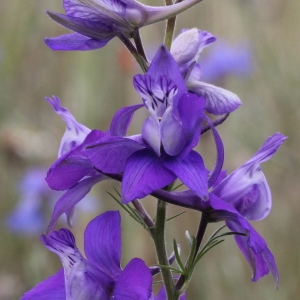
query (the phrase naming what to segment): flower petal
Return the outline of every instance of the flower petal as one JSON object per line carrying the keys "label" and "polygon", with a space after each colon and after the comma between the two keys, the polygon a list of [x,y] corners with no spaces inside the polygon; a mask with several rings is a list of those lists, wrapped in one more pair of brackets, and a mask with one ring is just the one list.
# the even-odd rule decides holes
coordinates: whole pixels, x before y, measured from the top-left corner
{"label": "flower petal", "polygon": [[121,220],[120,215],[118,211],[108,211],[95,218],[87,225],[84,236],[84,248],[87,259],[100,269],[113,278],[116,278],[121,272],[120,264],[121,254],[121,229],[120,224]]}
{"label": "flower petal", "polygon": [[47,174],[46,180],[50,188],[57,190],[66,190],[72,187],[82,179],[86,176],[92,176],[96,174],[96,172],[90,160],[86,156],[84,151],[82,150],[86,145],[91,143],[102,138],[105,134],[99,130],[93,130],[86,138],[83,143],[61,157],[52,165]]}
{"label": "flower petal", "polygon": [[151,147],[158,157],[159,156],[161,155],[161,138],[160,127],[160,123],[157,117],[153,114],[151,114],[149,118],[147,118],[143,125],[142,132],[142,136],[147,145]]}
{"label": "flower petal", "polygon": [[167,169],[171,171],[188,187],[192,190],[202,199],[207,199],[208,194],[208,190],[207,171],[204,164],[202,157],[196,151],[191,151],[187,156],[183,158],[183,159],[179,156],[173,158],[169,158],[164,161],[164,165]]}
{"label": "flower petal", "polygon": [[93,186],[100,181],[108,178],[102,175],[92,176],[81,181],[66,192],[64,194],[56,203],[51,219],[47,228],[47,232],[51,231],[51,230],[56,224],[60,216],[64,213],[70,212],[72,208],[87,195]]}
{"label": "flower petal", "polygon": [[43,235],[41,236],[42,241],[47,248],[58,255],[64,267],[66,294],[66,299],[73,299],[76,295],[76,299],[99,300],[108,299],[107,295],[112,284],[112,279],[85,260],[76,246],[74,235],[67,229],[63,228],[58,231],[54,231],[49,234],[49,236]]}
{"label": "flower petal", "polygon": [[136,152],[129,157],[125,168],[124,173],[122,184],[122,194],[123,200],[121,201],[125,204],[137,198],[142,198],[148,195],[152,192],[158,189],[165,187],[176,179],[176,176],[170,171],[163,166],[161,160],[151,151],[147,149],[143,149]]}
{"label": "flower petal", "polygon": [[242,215],[239,214],[233,207],[214,195],[210,193],[210,203],[214,211],[211,212],[211,216],[214,221],[218,221],[225,220],[229,229],[235,232],[245,233],[245,236],[235,236],[235,239],[238,245],[251,267],[253,272],[252,280],[255,281],[271,272],[277,288],[279,279],[278,272],[273,254],[269,250],[265,241],[255,230]]}
{"label": "flower petal", "polygon": [[232,112],[238,108],[242,103],[237,95],[229,91],[219,87],[206,83],[199,81],[190,81],[186,84],[188,85],[188,90],[196,94],[200,97],[203,97],[206,101],[204,109],[208,112],[215,115],[219,115]]}
{"label": "flower petal", "polygon": [[217,131],[208,117],[206,117],[206,119],[212,130],[212,131],[215,141],[217,155],[216,156],[216,161],[214,167],[207,177],[209,177],[208,182],[208,186],[209,188],[217,183],[215,182],[219,180],[220,180],[220,174],[222,171],[222,169],[224,161],[224,148],[222,140]]}
{"label": "flower petal", "polygon": [[187,140],[187,136],[185,131],[182,125],[178,120],[174,118],[173,114],[172,107],[169,107],[166,111],[160,123],[161,141],[164,149],[166,153],[172,156],[175,156],[181,153],[182,149],[185,147]]}
{"label": "flower petal", "polygon": [[105,40],[113,38],[117,34],[113,30],[112,25],[104,21],[106,20],[91,21],[84,19],[61,14],[53,12],[47,11],[47,13],[50,17],[52,19],[61,25],[80,34],[95,40]]}
{"label": "flower petal", "polygon": [[214,188],[213,193],[221,198],[228,203],[232,204],[243,216],[250,220],[259,220],[265,218],[270,212],[272,204],[271,192],[266,179],[261,169],[260,163],[264,162],[272,157],[286,138],[286,137],[279,133],[277,133],[267,139],[255,155],[248,161],[229,175],[218,185]]}
{"label": "flower petal", "polygon": [[126,136],[127,131],[132,119],[134,112],[145,105],[141,104],[137,104],[139,105],[135,105],[129,106],[119,109],[112,119],[110,127],[110,134],[113,136],[122,136],[120,137]]}
{"label": "flower petal", "polygon": [[58,153],[58,157],[59,157],[70,151],[83,142],[86,137],[91,131],[90,129],[83,125],[77,122],[73,115],[71,114],[69,110],[61,106],[59,98],[53,96],[52,99],[47,97],[45,98],[50,105],[51,105],[53,109],[57,114],[61,116],[66,125],[66,131],[62,139]]}
{"label": "flower petal", "polygon": [[138,258],[133,258],[127,265],[117,280],[114,291],[113,299],[118,300],[133,300],[131,299],[147,300],[151,297],[152,283],[152,276],[149,269],[142,260]]}
{"label": "flower petal", "polygon": [[183,30],[176,38],[173,42],[171,49],[171,53],[178,65],[183,75],[187,71],[181,68],[187,67],[192,61],[197,61],[203,49],[216,40],[215,36],[208,32],[199,30],[197,28],[193,28],[188,30]]}
{"label": "flower petal", "polygon": [[67,34],[56,37],[49,38],[45,38],[44,41],[48,47],[55,51],[67,51],[71,50],[85,51],[99,49],[103,47],[110,41],[112,37],[111,37],[104,39],[98,40],[100,39],[94,39],[90,38],[78,33],[69,33],[71,34]]}
{"label": "flower petal", "polygon": [[129,156],[133,153],[139,150],[145,146],[137,142],[128,138],[117,137],[109,136],[105,136],[98,141],[87,146],[84,153],[89,159],[96,168],[105,173],[111,173],[111,174],[123,172],[125,167],[126,162]]}
{"label": "flower petal", "polygon": [[38,284],[32,289],[24,294],[20,299],[21,300],[66,300],[65,284],[64,277],[64,270],[60,269],[57,273],[49,277],[40,283]]}
{"label": "flower petal", "polygon": [[147,73],[155,82],[159,82],[162,75],[165,75],[169,81],[175,83],[178,91],[174,97],[173,104],[176,109],[177,103],[182,94],[186,92],[186,86],[176,62],[165,45],[161,45],[157,53],[153,59],[147,72]]}

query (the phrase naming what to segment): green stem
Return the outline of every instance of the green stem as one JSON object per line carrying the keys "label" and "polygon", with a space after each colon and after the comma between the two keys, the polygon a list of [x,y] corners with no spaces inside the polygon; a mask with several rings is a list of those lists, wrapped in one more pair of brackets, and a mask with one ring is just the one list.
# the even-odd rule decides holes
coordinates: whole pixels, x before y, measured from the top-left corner
{"label": "green stem", "polygon": [[118,32],[118,36],[119,38],[123,43],[135,59],[140,66],[144,73],[146,73],[148,68],[147,62],[145,60],[138,52],[136,48],[131,42],[122,32]]}
{"label": "green stem", "polygon": [[[158,199],[157,208],[157,212],[156,216],[155,227],[151,230],[154,241],[158,261],[159,265],[164,266],[169,266],[168,258],[166,249],[165,240],[165,233],[166,213],[166,209],[167,203],[163,201]],[[162,267],[161,272],[165,287],[167,295],[167,300],[176,300],[179,298],[175,294],[175,287],[171,271],[167,268]]]}
{"label": "green stem", "polygon": [[[201,216],[201,219],[199,224],[197,233],[196,238],[196,246],[194,255],[193,260],[193,262],[197,255],[203,239],[205,232],[207,228],[208,222],[208,217],[206,213],[204,211]],[[184,277],[186,276],[181,275],[178,280],[176,284],[176,292],[180,294],[179,295],[183,292],[181,291],[184,290],[187,288],[190,278],[187,280],[188,279]]]}
{"label": "green stem", "polygon": [[[167,20],[167,24],[166,28],[165,33],[164,43],[169,50],[170,50],[173,39],[175,27],[176,21],[176,16],[173,17]],[[168,6],[169,5],[173,5],[172,0],[165,0],[165,4]]]}

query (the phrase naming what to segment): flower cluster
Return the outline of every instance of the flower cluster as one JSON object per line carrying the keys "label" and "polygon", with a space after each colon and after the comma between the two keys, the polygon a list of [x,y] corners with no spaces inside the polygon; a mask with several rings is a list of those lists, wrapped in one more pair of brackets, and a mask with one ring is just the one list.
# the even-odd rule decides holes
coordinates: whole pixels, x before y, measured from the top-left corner
{"label": "flower cluster", "polygon": [[[167,300],[185,299],[187,287],[196,264],[207,250],[201,247],[203,234],[188,238],[191,246],[187,264],[182,263],[178,245],[174,243],[174,253],[168,258],[164,240],[166,203],[188,208],[202,212],[199,232],[204,232],[209,223],[224,221],[229,231],[221,236],[233,234],[237,244],[252,269],[254,282],[271,271],[277,287],[278,275],[275,260],[265,241],[248,221],[263,219],[270,213],[272,202],[270,189],[260,165],[272,157],[287,137],[277,132],[268,138],[254,156],[229,175],[223,170],[224,154],[223,142],[216,128],[226,120],[229,114],[239,108],[241,101],[237,95],[227,90],[202,81],[202,70],[199,59],[203,50],[217,39],[211,33],[193,28],[184,30],[172,41],[174,27],[172,22],[177,14],[196,4],[201,0],[188,0],[161,7],[150,7],[133,0],[63,0],[65,15],[52,12],[47,13],[55,21],[74,32],[63,36],[45,39],[46,44],[53,50],[91,50],[104,47],[112,38],[117,37],[124,43],[141,67],[143,73],[134,76],[132,85],[141,99],[140,103],[121,108],[114,115],[107,131],[92,130],[77,121],[68,109],[62,106],[58,97],[46,98],[51,107],[65,121],[66,129],[58,153],[58,158],[49,169],[46,180],[51,189],[64,192],[56,203],[46,232],[41,239],[46,248],[58,255],[64,268],[25,294],[22,299],[65,299],[69,300],[92,299],[146,299]],[[84,257],[77,248],[73,234],[66,228],[54,230],[61,215],[65,214],[70,224],[76,206],[89,192],[94,185],[108,179],[119,181],[121,185],[119,204],[144,226],[153,239],[158,260],[158,267],[149,267],[141,258],[133,258],[123,270],[121,266],[121,237],[120,214],[116,211],[109,211],[101,214],[89,223],[85,231]],[[165,44],[160,45],[152,61],[148,62],[139,33],[139,28],[168,19]],[[206,131],[212,131],[215,147],[215,166],[211,169],[207,168],[203,157],[196,149]],[[141,132],[129,136],[127,132],[137,110],[144,110],[148,115],[143,124]],[[157,198],[157,213],[152,219],[139,200],[149,195]],[[152,277],[161,272],[163,284],[157,297],[152,293]],[[207,244],[211,248],[220,242],[216,234]],[[177,179],[185,190],[175,191],[174,184]],[[178,266],[177,275],[170,266],[174,259]]]}

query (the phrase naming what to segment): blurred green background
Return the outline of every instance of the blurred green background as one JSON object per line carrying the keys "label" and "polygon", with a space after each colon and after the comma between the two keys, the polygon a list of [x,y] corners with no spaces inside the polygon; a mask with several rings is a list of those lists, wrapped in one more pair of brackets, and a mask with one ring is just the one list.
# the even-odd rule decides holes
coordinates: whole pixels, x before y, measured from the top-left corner
{"label": "blurred green background", "polygon": [[[275,157],[263,167],[273,194],[273,208],[268,218],[253,225],[267,241],[277,261],[280,275],[279,290],[275,290],[271,276],[267,276],[255,283],[251,282],[251,270],[231,237],[210,252],[198,265],[188,293],[188,299],[205,299],[246,300],[250,299],[295,300],[300,298],[300,211],[299,194],[300,156],[299,152],[300,86],[300,2],[289,0],[207,0],[178,17],[177,33],[183,28],[197,27],[215,34],[218,38],[233,44],[246,43],[252,51],[253,70],[249,76],[228,76],[219,83],[224,87],[238,94],[244,105],[230,117],[219,129],[224,142],[226,154],[225,166],[230,172],[247,160],[259,147],[266,138],[278,130],[289,137]],[[80,122],[91,128],[107,129],[114,112],[122,106],[136,103],[140,100],[132,85],[132,76],[140,71],[117,39],[112,40],[104,49],[88,52],[53,52],[43,43],[43,38],[66,33],[65,29],[56,24],[45,15],[46,10],[62,12],[61,1],[47,1],[29,0],[25,1],[0,1],[0,192],[0,300],[19,299],[24,292],[60,268],[60,263],[56,256],[45,249],[39,241],[39,235],[14,234],[5,227],[5,220],[20,198],[17,186],[27,168],[38,166],[49,166],[56,158],[59,143],[66,126],[44,100],[45,96],[57,95]],[[125,214],[123,212],[123,266],[134,256],[142,257],[150,265],[155,263],[150,241],[145,232]],[[82,248],[82,234],[88,221],[104,210],[119,208],[105,192],[118,184],[103,182],[93,190],[93,196],[98,198],[100,207],[97,213],[81,213],[73,229],[80,248]],[[168,224],[169,250],[174,236],[182,246],[182,255],[186,255],[185,229],[194,234],[198,224],[199,214],[195,212],[188,212]],[[147,51],[153,53],[162,40],[164,24],[157,24],[141,30]],[[212,162],[212,142],[209,136],[204,138],[199,149],[205,158]],[[154,199],[145,199],[144,204],[152,211],[154,204]],[[169,206],[170,216],[184,210]],[[158,1],[151,1],[150,5],[161,5]],[[210,225],[209,231],[216,229],[217,225]],[[203,57],[211,51],[207,48]]]}

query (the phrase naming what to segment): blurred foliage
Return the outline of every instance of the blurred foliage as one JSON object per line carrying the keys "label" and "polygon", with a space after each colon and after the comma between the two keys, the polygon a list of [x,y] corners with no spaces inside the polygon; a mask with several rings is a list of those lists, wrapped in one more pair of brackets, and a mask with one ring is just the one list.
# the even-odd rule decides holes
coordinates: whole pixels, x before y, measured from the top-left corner
{"label": "blurred foliage", "polygon": [[[299,103],[300,93],[299,77],[300,61],[300,42],[299,38],[300,18],[300,2],[289,0],[224,0],[207,0],[178,17],[177,29],[195,27],[212,32],[216,36],[233,44],[243,42],[249,44],[253,52],[254,68],[251,77],[243,78],[231,76],[222,80],[222,86],[237,93],[243,101],[243,106],[231,116],[219,130],[224,141],[226,153],[225,166],[230,172],[249,158],[269,135],[279,131],[290,137],[274,158],[263,167],[272,191],[274,207],[268,219],[254,225],[267,241],[277,260],[280,276],[279,291],[275,289],[270,275],[255,283],[251,282],[251,270],[237,248],[232,238],[228,238],[222,245],[211,251],[199,265],[192,281],[187,299],[274,299],[300,299],[300,288],[298,283],[300,276],[300,237],[298,231],[300,224],[300,210],[298,182],[300,177],[299,127],[300,109]],[[140,71],[117,39],[110,42],[104,49],[88,52],[53,52],[42,43],[45,36],[56,36],[67,31],[52,21],[45,14],[46,10],[62,12],[61,1],[48,1],[29,0],[25,1],[0,1],[0,159],[0,188],[1,192],[0,209],[0,300],[16,299],[38,282],[56,271],[60,266],[59,261],[40,244],[38,236],[32,237],[13,235],[4,226],[5,217],[13,208],[19,199],[17,184],[27,168],[31,166],[50,165],[55,159],[61,136],[65,129],[62,121],[56,116],[43,98],[53,94],[61,98],[62,104],[70,109],[76,118],[90,128],[106,129],[114,112],[120,107],[141,101],[131,85],[133,75]],[[133,256],[144,258],[149,265],[155,262],[146,232],[123,214],[123,232],[124,264]],[[189,211],[169,223],[168,231],[170,250],[173,237],[182,245],[182,253],[185,254],[186,244],[184,232],[187,228],[191,235],[195,233],[199,217],[198,213]],[[163,24],[157,24],[141,31],[148,52],[153,53],[156,46],[161,43],[163,35]],[[105,182],[94,190],[104,209],[117,209],[116,205],[105,192],[113,185]],[[93,216],[89,214],[82,214],[74,228],[79,245],[82,244],[82,235],[85,225]],[[210,136],[204,136],[200,148],[206,159],[210,159],[213,145]],[[183,209],[169,206],[170,217]],[[144,204],[152,210],[153,199],[145,199]],[[216,226],[210,225],[210,231],[214,230]]]}

